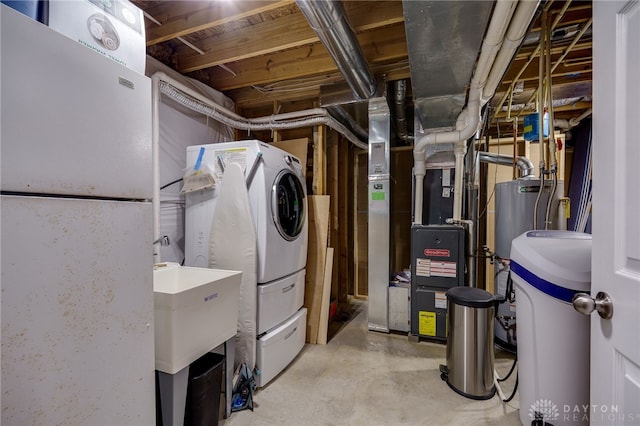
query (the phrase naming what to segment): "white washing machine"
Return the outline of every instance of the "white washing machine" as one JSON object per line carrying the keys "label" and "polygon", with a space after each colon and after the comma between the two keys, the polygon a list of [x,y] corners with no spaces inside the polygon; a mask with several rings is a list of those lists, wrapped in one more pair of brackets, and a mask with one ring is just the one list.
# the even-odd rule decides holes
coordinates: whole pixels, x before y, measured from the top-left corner
{"label": "white washing machine", "polygon": [[213,174],[217,188],[188,192],[186,198],[185,229],[185,265],[208,268],[210,235],[212,220],[216,207],[218,186],[222,183],[224,169],[232,162],[238,162],[244,169],[257,240],[257,306],[253,307],[256,312],[256,329],[258,341],[256,352],[256,366],[260,373],[256,378],[259,386],[264,386],[289,364],[304,346],[306,331],[306,311],[303,307],[308,233],[306,188],[303,169],[304,165],[299,159],[280,149],[259,141],[254,140],[191,146],[187,148],[187,168],[197,169]]}
{"label": "white washing machine", "polygon": [[[229,142],[187,147],[187,167],[193,168],[200,157],[200,167],[213,173],[218,187],[221,183],[224,167],[232,162],[239,162],[245,170],[245,176],[249,183],[249,198],[254,219],[257,240],[258,266],[257,277],[258,283],[265,284],[298,272],[305,268],[307,251],[307,207],[306,188],[302,165],[299,159],[280,149],[259,141],[249,141]],[[209,259],[209,237],[217,194],[216,189],[189,192],[186,198],[185,261],[189,266],[208,267]]]}

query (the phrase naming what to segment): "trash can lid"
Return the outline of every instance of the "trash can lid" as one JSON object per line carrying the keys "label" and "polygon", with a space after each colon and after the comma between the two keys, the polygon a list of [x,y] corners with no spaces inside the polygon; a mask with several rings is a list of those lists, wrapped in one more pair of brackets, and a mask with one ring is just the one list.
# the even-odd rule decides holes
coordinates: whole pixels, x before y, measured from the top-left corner
{"label": "trash can lid", "polygon": [[449,289],[446,293],[447,298],[454,304],[476,308],[485,308],[494,306],[495,300],[494,296],[490,293],[482,289],[469,287],[459,286],[461,287],[454,287]]}

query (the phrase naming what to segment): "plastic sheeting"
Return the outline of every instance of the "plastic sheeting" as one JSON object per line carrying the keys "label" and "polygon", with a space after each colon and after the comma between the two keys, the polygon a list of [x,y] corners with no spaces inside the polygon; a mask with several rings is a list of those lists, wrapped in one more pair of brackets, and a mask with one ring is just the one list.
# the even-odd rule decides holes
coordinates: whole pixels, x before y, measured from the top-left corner
{"label": "plastic sheeting", "polygon": [[[233,140],[234,134],[232,129],[203,115],[193,112],[163,95],[159,109],[160,151],[160,174],[161,186],[167,185],[183,177],[186,166],[186,146],[195,145]],[[164,261],[182,263],[184,256],[184,208],[185,204],[184,195],[180,193],[182,182],[178,182],[161,190],[160,224],[160,236],[168,235],[171,245],[161,247],[161,259]],[[146,75],[150,77],[156,72],[160,71],[213,100],[232,110],[234,106],[233,102],[221,93],[198,81],[183,76],[151,57],[147,55]]]}
{"label": "plastic sheeting", "polygon": [[256,354],[257,260],[256,236],[247,188],[242,166],[235,162],[228,165],[224,172],[216,209],[213,217],[209,243],[209,267],[222,269],[243,271],[239,295],[239,300],[238,325],[238,331],[236,339],[235,365],[245,362],[252,372],[255,366]]}

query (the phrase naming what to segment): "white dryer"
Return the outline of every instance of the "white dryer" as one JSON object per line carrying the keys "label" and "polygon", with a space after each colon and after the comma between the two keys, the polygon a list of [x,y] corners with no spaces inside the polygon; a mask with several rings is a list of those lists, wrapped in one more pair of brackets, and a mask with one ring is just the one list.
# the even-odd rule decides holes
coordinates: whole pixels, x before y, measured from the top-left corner
{"label": "white dryer", "polygon": [[[306,185],[301,161],[287,152],[262,142],[253,140],[193,146],[187,148],[187,167],[201,169],[205,172],[213,174],[217,185],[222,181],[225,167],[235,161],[244,168],[257,240],[257,306],[241,306],[240,309],[256,310],[255,326],[257,339],[256,366],[260,373],[256,378],[259,386],[264,386],[286,367],[304,346],[306,331],[306,311],[303,307],[308,233]],[[185,230],[185,265],[208,268],[211,226],[217,199],[216,188],[190,192],[186,197]]]}

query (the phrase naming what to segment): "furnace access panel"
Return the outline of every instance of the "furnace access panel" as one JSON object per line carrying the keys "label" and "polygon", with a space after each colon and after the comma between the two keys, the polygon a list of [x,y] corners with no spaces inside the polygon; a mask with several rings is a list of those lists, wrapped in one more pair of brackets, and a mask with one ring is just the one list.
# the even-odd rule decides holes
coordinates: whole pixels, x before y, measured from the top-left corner
{"label": "furnace access panel", "polygon": [[443,225],[413,225],[411,236],[411,251],[412,255],[411,274],[411,334],[417,337],[432,338],[438,340],[446,339],[447,328],[446,321],[447,304],[446,291],[452,287],[464,285],[464,246],[464,228],[459,226]]}

